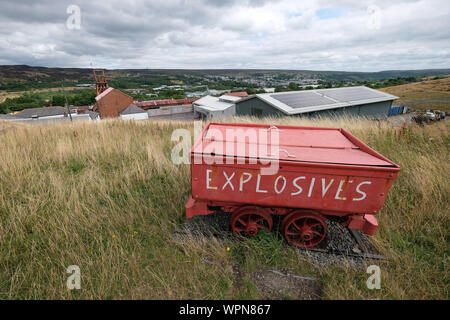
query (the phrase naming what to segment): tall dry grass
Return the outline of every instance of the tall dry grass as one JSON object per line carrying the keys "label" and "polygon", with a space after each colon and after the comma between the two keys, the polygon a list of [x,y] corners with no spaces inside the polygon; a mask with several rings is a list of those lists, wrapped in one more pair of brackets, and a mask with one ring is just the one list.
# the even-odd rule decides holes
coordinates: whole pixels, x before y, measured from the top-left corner
{"label": "tall dry grass", "polygon": [[[242,242],[187,239],[183,244],[172,241],[172,232],[184,223],[184,206],[190,191],[189,165],[176,166],[170,160],[172,146],[171,133],[177,128],[193,129],[192,123],[155,121],[141,122],[113,120],[99,123],[82,123],[47,126],[29,126],[0,122],[0,297],[8,299],[173,299],[184,298],[207,299],[263,297],[247,278],[238,286],[233,275],[233,266],[239,264],[243,273],[265,266],[287,266],[300,273],[318,276],[321,281],[325,298],[448,298],[449,172],[449,125],[441,124],[423,128],[411,127],[399,136],[399,130],[384,122],[347,118],[314,120],[291,118],[258,120],[249,118],[238,118],[231,121],[297,125],[343,127],[401,166],[402,170],[389,195],[379,217],[380,227],[373,239],[381,252],[391,259],[380,264],[383,278],[381,291],[370,291],[364,286],[368,275],[364,271],[337,266],[327,269],[319,269],[299,256],[297,251],[284,245],[281,239],[271,237]],[[69,291],[66,287],[68,265],[79,265],[81,270],[81,290]]]}

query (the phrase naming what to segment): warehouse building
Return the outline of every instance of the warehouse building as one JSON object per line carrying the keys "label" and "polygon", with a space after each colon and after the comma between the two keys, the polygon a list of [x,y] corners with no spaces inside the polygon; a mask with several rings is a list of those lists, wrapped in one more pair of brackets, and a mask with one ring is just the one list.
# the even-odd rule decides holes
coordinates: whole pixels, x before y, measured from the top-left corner
{"label": "warehouse building", "polygon": [[392,104],[398,97],[376,90],[363,86],[352,87],[325,89],[259,94],[254,95],[236,102],[235,109],[237,115],[247,115],[260,117],[265,116],[338,116],[343,115],[364,116],[373,119],[384,119],[388,117]]}
{"label": "warehouse building", "polygon": [[[90,121],[91,119],[88,114],[79,114],[74,107],[69,108],[69,111],[66,107],[56,106],[50,106],[52,107],[31,108],[25,109],[17,113],[12,116],[5,117],[6,120],[15,121],[22,121],[20,122],[32,121],[36,123],[47,123],[59,121]],[[70,109],[70,115],[68,114]]]}

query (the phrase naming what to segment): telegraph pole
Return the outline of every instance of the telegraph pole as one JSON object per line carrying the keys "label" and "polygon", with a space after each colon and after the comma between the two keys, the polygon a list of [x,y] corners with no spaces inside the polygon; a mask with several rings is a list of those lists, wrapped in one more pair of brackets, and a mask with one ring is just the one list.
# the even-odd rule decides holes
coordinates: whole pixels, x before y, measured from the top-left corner
{"label": "telegraph pole", "polygon": [[65,90],[62,82],[62,89],[64,94],[65,100],[65,106],[68,111],[69,117],[70,117],[70,121],[73,122],[73,121],[70,110],[68,103],[68,102]]}

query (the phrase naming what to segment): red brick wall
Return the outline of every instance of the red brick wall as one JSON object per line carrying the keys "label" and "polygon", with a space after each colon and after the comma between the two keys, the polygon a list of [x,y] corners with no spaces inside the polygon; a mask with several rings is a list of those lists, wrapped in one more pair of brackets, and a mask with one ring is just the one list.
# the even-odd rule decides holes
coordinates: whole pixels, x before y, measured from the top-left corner
{"label": "red brick wall", "polygon": [[128,106],[133,103],[133,98],[117,89],[113,89],[112,91],[98,101],[97,100],[97,105],[99,113],[101,118],[115,117],[119,117],[119,112]]}

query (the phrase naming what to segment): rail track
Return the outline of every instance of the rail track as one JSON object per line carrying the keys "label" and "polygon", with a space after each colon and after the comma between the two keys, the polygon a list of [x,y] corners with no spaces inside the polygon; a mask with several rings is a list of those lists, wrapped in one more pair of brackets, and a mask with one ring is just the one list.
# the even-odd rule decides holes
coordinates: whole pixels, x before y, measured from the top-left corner
{"label": "rail track", "polygon": [[[325,248],[316,247],[305,249],[300,248],[298,249],[300,253],[304,253],[313,252],[327,255],[342,256],[359,259],[386,260],[388,259],[384,256],[373,252],[374,248],[370,244],[368,240],[362,239],[358,231],[347,228],[341,226],[335,225],[335,228],[340,228],[332,231],[330,235],[343,233],[343,236],[347,237],[347,241],[342,241],[342,239],[334,239],[334,245],[325,247]],[[217,230],[219,226],[224,226],[224,223],[220,221],[211,221],[212,216],[208,217],[207,216],[197,218],[198,221],[185,226],[185,228],[174,230],[174,238],[182,241],[184,236],[214,238],[220,240],[231,240],[235,238],[228,229]],[[225,213],[223,220],[227,222],[227,216]],[[357,244],[358,250],[354,249]]]}

